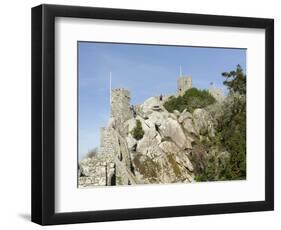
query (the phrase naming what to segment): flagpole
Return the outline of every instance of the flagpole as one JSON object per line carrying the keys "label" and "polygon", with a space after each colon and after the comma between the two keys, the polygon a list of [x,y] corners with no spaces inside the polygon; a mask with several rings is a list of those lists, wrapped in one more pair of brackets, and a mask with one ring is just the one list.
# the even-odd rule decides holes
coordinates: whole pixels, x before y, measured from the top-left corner
{"label": "flagpole", "polygon": [[180,64],[180,77],[182,77],[182,66]]}
{"label": "flagpole", "polygon": [[110,107],[111,105],[111,99],[112,101],[111,96],[112,91],[111,93],[112,85],[112,73],[110,72],[109,82],[110,86],[110,90],[109,88],[110,92]]}

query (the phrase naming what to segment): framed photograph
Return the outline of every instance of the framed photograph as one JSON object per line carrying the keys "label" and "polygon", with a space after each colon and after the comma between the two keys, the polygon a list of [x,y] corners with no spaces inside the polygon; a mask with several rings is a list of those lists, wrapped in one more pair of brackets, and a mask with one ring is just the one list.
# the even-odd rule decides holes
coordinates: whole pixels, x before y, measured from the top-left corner
{"label": "framed photograph", "polygon": [[274,19],[238,17],[117,9],[51,5],[40,5],[32,9],[32,221],[44,225],[185,216],[274,210]]}

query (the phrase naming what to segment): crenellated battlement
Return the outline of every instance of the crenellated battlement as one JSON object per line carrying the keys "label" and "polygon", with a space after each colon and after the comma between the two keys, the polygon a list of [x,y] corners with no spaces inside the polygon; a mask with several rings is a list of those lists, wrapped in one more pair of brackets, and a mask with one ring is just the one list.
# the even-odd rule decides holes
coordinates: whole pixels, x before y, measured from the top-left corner
{"label": "crenellated battlement", "polygon": [[130,91],[124,88],[116,88],[111,90],[112,96],[111,94],[112,99],[111,97],[112,100],[117,98],[118,97],[125,97],[129,99],[130,101]]}

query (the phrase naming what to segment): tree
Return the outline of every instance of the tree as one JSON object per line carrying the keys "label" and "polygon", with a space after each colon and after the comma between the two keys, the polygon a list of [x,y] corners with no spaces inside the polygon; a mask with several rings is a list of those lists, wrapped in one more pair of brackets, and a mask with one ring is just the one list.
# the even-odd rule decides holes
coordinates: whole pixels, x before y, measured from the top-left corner
{"label": "tree", "polygon": [[224,72],[223,71],[222,76],[225,77],[225,81],[222,83],[227,86],[231,93],[232,92],[237,92],[241,94],[246,94],[246,76],[243,72],[243,70],[240,65],[237,65],[236,70],[228,72]]}
{"label": "tree", "polygon": [[142,127],[142,125],[140,121],[140,120],[137,119],[136,121],[136,125],[134,129],[132,131],[132,136],[137,140],[138,140],[142,139],[144,135],[144,131]]}
{"label": "tree", "polygon": [[[236,70],[223,73],[222,74],[226,79],[223,84],[229,88],[229,93],[224,103],[217,108],[218,116],[216,116],[217,125],[216,126],[216,136],[210,140],[210,143],[204,144],[205,143],[200,143],[207,152],[212,147],[218,154],[213,155],[209,153],[209,157],[206,160],[203,169],[196,173],[196,181],[235,180],[246,179],[246,77],[240,65],[237,65]],[[230,155],[226,161],[222,161],[219,156],[221,152],[228,152]]]}
{"label": "tree", "polygon": [[227,151],[231,153],[230,164],[229,166],[231,171],[231,177],[235,179],[242,179],[246,177],[246,104],[245,95],[233,101],[229,108],[225,108],[225,111],[223,116],[219,131],[221,136],[221,141]]}
{"label": "tree", "polygon": [[230,92],[239,93],[238,95],[231,95],[232,101],[229,105],[224,108],[224,115],[222,116],[222,120],[220,124],[220,132],[222,139],[222,141],[227,150],[231,153],[230,165],[232,176],[239,179],[246,177],[246,94],[246,76],[243,71],[240,65],[237,65],[236,71],[226,72],[221,74],[228,79],[223,83],[229,88]]}

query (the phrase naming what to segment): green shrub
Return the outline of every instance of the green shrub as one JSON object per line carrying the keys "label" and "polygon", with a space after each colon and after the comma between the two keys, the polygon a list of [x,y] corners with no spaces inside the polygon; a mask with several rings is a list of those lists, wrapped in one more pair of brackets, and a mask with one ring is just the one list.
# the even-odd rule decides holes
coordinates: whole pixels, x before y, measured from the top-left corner
{"label": "green shrub", "polygon": [[204,166],[200,171],[200,173],[196,173],[195,176],[195,180],[198,181],[217,181],[230,180],[241,179],[236,177],[235,177],[232,172],[231,168],[229,155],[226,152],[224,156],[221,151],[222,150],[216,149],[214,148],[206,157],[205,161],[203,162]]}
{"label": "green shrub", "polygon": [[204,90],[200,90],[196,88],[192,88],[188,90],[187,90],[183,96],[180,96],[176,97],[172,96],[164,103],[164,107],[168,110],[166,111],[172,112],[175,110],[177,110],[181,112],[185,109],[190,112],[192,112],[197,108],[203,108],[214,103],[216,101],[215,99],[208,91]]}
{"label": "green shrub", "polygon": [[86,158],[91,158],[97,155],[98,153],[98,149],[96,148],[89,150],[87,154],[86,153]]}
{"label": "green shrub", "polygon": [[[200,144],[207,152],[210,148],[210,145],[214,149],[216,149],[217,155],[210,154],[204,162],[204,166],[199,170],[195,171],[196,176],[195,181],[201,181],[236,180],[246,179],[246,102],[242,99],[230,104],[225,104],[223,110],[223,115],[219,120],[216,132],[216,136],[211,139],[209,143],[205,143],[201,142]],[[230,156],[226,162],[223,158],[218,157],[219,152],[220,153],[224,151],[229,152]],[[195,166],[199,163],[195,161]]]}
{"label": "green shrub", "polygon": [[231,153],[230,164],[229,166],[231,171],[231,179],[246,179],[246,101],[242,100],[243,101],[238,101],[231,106],[230,110],[230,114],[225,113],[222,119],[220,126],[221,144],[225,147],[227,151]]}
{"label": "green shrub", "polygon": [[140,121],[140,120],[137,119],[136,121],[136,125],[135,127],[132,131],[132,136],[137,140],[139,140],[143,138],[144,134],[144,130],[142,129],[142,125]]}
{"label": "green shrub", "polygon": [[158,173],[161,169],[160,165],[154,161],[149,157],[146,156],[139,153],[134,156],[133,161],[135,167],[138,172],[145,178],[149,180],[149,182],[153,183],[157,182]]}

